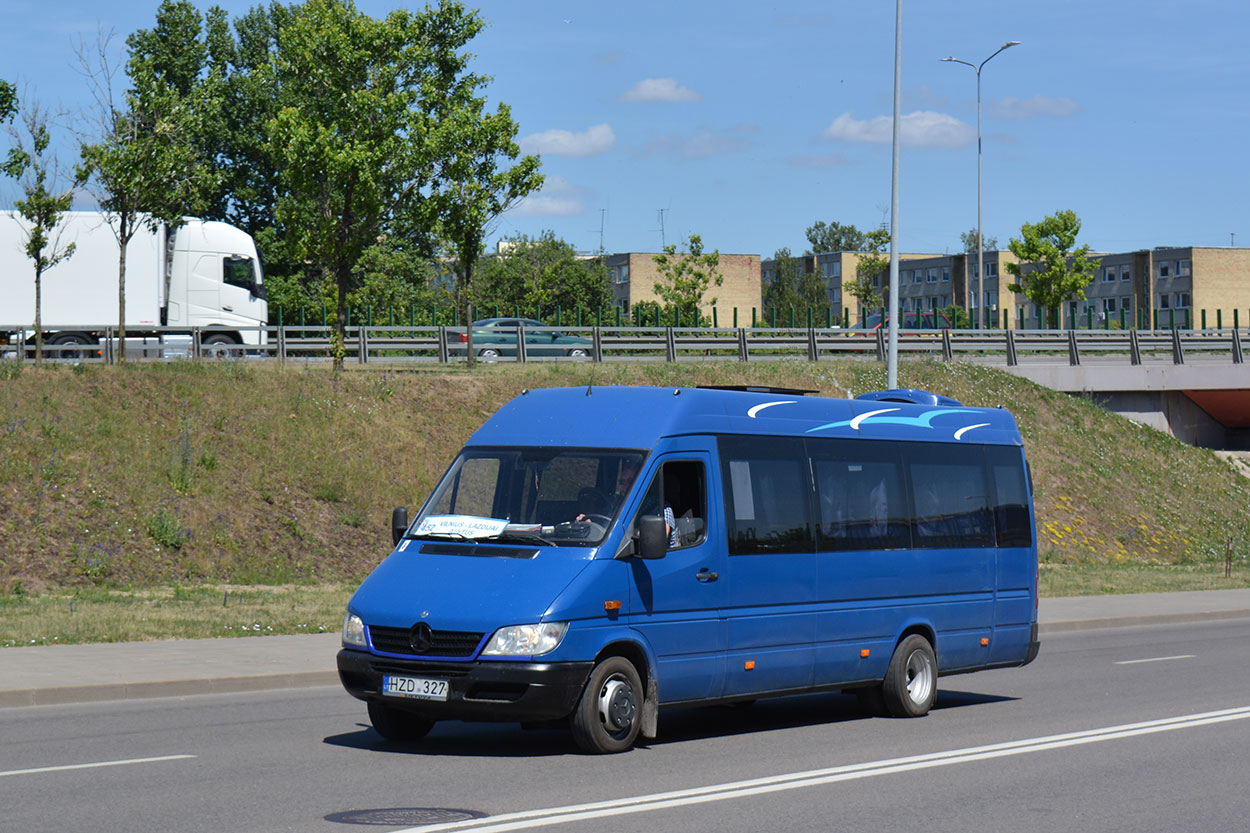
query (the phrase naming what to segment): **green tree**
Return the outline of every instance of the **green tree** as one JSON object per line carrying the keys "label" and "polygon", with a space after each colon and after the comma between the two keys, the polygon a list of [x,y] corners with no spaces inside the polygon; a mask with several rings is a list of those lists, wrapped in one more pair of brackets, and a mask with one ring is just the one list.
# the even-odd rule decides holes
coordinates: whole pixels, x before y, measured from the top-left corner
{"label": "green tree", "polygon": [[[977,250],[977,230],[975,227],[967,231],[960,234],[961,243],[963,252],[967,254],[976,254]],[[998,247],[998,242],[996,237],[992,236],[982,236],[982,250],[986,252],[997,251]]]}
{"label": "green tree", "polygon": [[[186,96],[164,78],[159,64],[135,53],[126,64],[131,87],[119,101],[114,95],[113,82],[116,68],[109,59],[109,36],[103,35],[97,40],[95,60],[80,47],[79,58],[98,106],[93,140],[82,144],[78,175],[109,217],[119,245],[118,278],[119,339],[125,341],[125,275],[127,245],[144,226],[154,232],[163,224],[173,229],[181,224],[185,215],[198,213],[213,176],[199,155],[194,143],[199,118],[210,107],[198,98],[207,91],[200,89]],[[124,361],[124,350],[119,352],[119,359]]]}
{"label": "green tree", "polygon": [[573,245],[555,237],[554,231],[546,230],[536,239],[521,234],[507,240],[498,255],[484,258],[478,268],[474,291],[474,303],[481,311],[494,306],[510,311],[518,307],[523,310],[550,309],[558,306],[566,311],[580,307],[591,310],[612,304],[612,295],[608,271],[601,258],[579,259]]}
{"label": "green tree", "polygon": [[774,267],[772,277],[763,290],[762,307],[766,310],[772,309],[787,310],[792,307],[798,308],[800,304],[799,295],[799,285],[802,278],[802,261],[792,256],[788,247],[784,247],[775,251],[773,258]]}
{"label": "green tree", "polygon": [[858,260],[855,279],[843,285],[844,292],[859,300],[862,315],[864,310],[875,310],[884,306],[883,277],[890,261],[885,253],[889,243],[889,232],[881,228],[865,233],[862,250],[868,252]]}
{"label": "green tree", "polygon": [[852,224],[842,224],[835,221],[827,224],[822,221],[818,221],[807,229],[805,233],[811,247],[806,254],[817,254],[827,252],[856,252],[864,250],[868,241],[867,236]]}
{"label": "green tree", "polygon": [[21,128],[8,126],[14,144],[3,167],[4,174],[19,180],[24,196],[14,202],[17,211],[27,222],[22,228],[25,254],[33,261],[35,288],[35,303],[36,365],[41,365],[43,353],[42,306],[42,285],[44,272],[73,255],[76,245],[72,242],[62,243],[60,223],[63,214],[71,207],[74,193],[80,182],[66,175],[51,150],[51,127],[60,115],[51,113],[34,101],[25,104],[20,120]]}
{"label": "green tree", "polygon": [[701,321],[700,308],[704,304],[715,305],[717,300],[715,296],[708,298],[703,297],[710,287],[723,285],[723,277],[719,271],[719,251],[704,252],[701,236],[692,233],[681,251],[673,244],[666,246],[663,253],[652,256],[660,279],[654,283],[653,290],[666,307],[680,313],[682,320],[697,324]]}
{"label": "green tree", "polygon": [[1030,301],[1043,307],[1054,316],[1065,301],[1085,299],[1084,288],[1089,284],[1100,265],[1100,259],[1089,259],[1090,245],[1075,246],[1082,223],[1073,210],[1061,210],[1034,224],[1026,223],[1021,227],[1021,238],[1010,238],[1008,247],[1018,262],[1006,264],[1007,271],[1017,279],[1007,286],[1011,291],[1024,294]]}
{"label": "green tree", "polygon": [[14,114],[17,108],[17,100],[16,91],[12,84],[0,78],[0,123],[8,121]]}

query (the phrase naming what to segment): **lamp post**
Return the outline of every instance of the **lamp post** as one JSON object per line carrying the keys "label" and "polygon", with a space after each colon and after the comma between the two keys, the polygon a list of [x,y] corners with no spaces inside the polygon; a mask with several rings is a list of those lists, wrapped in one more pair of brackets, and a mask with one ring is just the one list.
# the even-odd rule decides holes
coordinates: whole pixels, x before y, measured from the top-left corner
{"label": "lamp post", "polygon": [[939,59],[944,62],[953,62],[963,64],[973,68],[976,74],[977,94],[977,259],[978,266],[977,281],[977,321],[975,327],[979,329],[983,324],[984,295],[983,290],[984,273],[983,262],[982,217],[982,146],[981,91],[981,71],[986,63],[1001,52],[1020,43],[1016,41],[1009,41],[985,59],[979,65],[952,57]]}

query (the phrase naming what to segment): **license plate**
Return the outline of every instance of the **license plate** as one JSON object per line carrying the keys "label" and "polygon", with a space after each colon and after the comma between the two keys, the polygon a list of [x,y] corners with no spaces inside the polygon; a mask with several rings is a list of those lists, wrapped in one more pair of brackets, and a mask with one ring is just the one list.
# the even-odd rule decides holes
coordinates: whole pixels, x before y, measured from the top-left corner
{"label": "license plate", "polygon": [[384,675],[382,691],[383,695],[418,699],[446,701],[448,696],[448,680],[432,679],[390,675]]}

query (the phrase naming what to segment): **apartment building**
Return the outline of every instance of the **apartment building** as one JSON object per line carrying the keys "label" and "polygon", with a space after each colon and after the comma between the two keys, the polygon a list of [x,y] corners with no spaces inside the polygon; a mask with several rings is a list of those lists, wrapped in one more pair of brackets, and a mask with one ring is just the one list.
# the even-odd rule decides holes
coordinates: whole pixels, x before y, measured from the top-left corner
{"label": "apartment building", "polygon": [[[702,311],[703,315],[714,316],[720,326],[732,326],[736,309],[740,325],[749,325],[753,311],[759,308],[761,301],[761,263],[759,255],[721,253],[718,270],[723,279],[722,285],[709,287],[704,299],[715,299],[715,303],[706,303]],[[629,314],[635,304],[647,301],[661,302],[653,287],[661,278],[652,253],[619,253],[606,256],[604,261],[608,269],[614,297],[614,304],[622,309],[624,314]]]}

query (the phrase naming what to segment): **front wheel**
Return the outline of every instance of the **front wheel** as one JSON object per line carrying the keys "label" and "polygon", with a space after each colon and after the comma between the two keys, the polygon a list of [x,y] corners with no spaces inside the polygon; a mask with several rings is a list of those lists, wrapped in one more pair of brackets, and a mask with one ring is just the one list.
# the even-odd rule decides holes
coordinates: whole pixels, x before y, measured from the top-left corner
{"label": "front wheel", "polygon": [[568,356],[572,358],[589,358],[590,355],[587,349],[583,348],[573,348],[568,351]]}
{"label": "front wheel", "polygon": [[487,348],[481,350],[478,354],[479,358],[486,360],[494,360],[499,358],[500,354],[498,350],[493,348]]}
{"label": "front wheel", "polygon": [[367,705],[369,718],[375,730],[385,739],[395,741],[413,741],[421,739],[431,730],[435,721],[381,703],[369,701]]}
{"label": "front wheel", "polygon": [[896,717],[916,717],[926,715],[935,702],[937,693],[937,666],[935,654],[928,640],[918,634],[912,634],[901,642],[894,653],[881,687],[885,706],[889,713]]}
{"label": "front wheel", "polygon": [[640,731],[643,700],[643,691],[639,675],[633,664],[622,657],[610,657],[594,668],[571,719],[571,727],[575,742],[583,751],[594,754],[624,752],[632,746]]}

